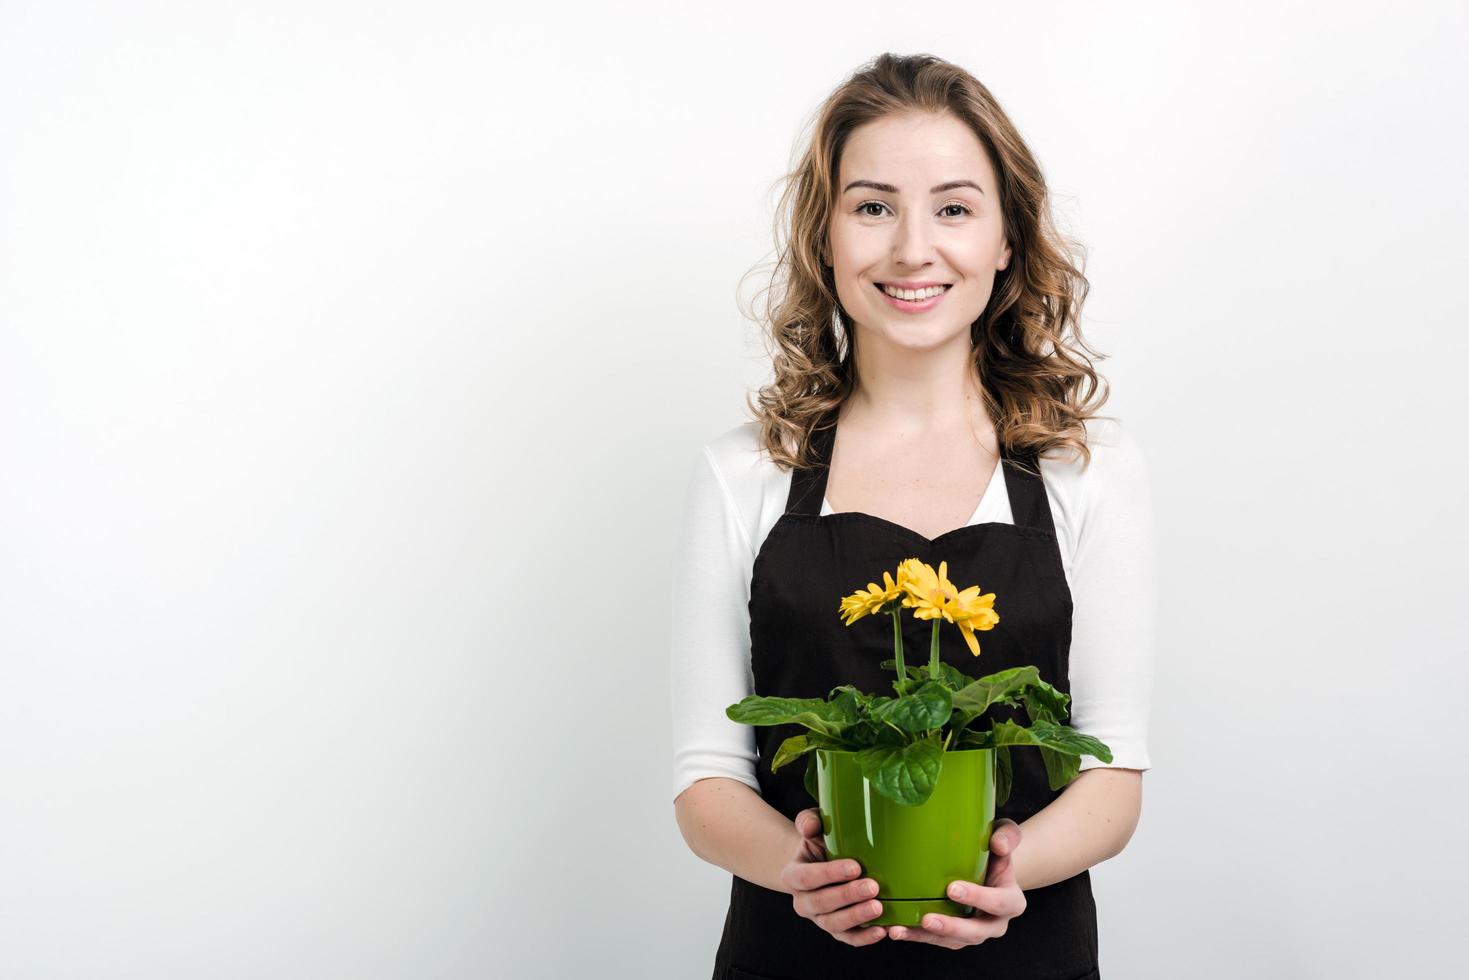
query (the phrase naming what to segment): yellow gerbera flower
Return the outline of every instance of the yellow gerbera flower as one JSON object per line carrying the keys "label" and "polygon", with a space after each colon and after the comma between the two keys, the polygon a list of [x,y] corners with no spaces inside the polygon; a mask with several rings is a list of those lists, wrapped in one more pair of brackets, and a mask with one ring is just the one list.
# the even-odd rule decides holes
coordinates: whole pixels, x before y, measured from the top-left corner
{"label": "yellow gerbera flower", "polygon": [[1000,619],[993,609],[994,593],[981,595],[978,585],[960,591],[947,577],[947,561],[942,562],[937,572],[929,565],[911,557],[900,564],[898,582],[906,594],[903,605],[914,610],[915,618],[930,620],[941,618],[958,626],[973,655],[978,656],[981,651],[973,631],[991,629]]}
{"label": "yellow gerbera flower", "polygon": [[942,562],[938,573],[929,565],[916,558],[909,558],[900,563],[897,581],[905,593],[904,607],[914,609],[915,618],[929,620],[942,617],[954,621],[944,614],[949,603],[958,596],[958,591],[947,578],[947,562]]}
{"label": "yellow gerbera flower", "polygon": [[974,635],[975,630],[991,630],[1000,619],[993,609],[995,593],[979,594],[979,586],[973,586],[961,591],[951,607],[951,621],[955,622],[974,656],[980,656],[980,650],[978,642]]}
{"label": "yellow gerbera flower", "polygon": [[865,615],[890,611],[905,594],[903,589],[895,582],[891,573],[884,571],[884,585],[880,586],[876,583],[870,583],[867,590],[859,590],[841,600],[839,611],[848,626]]}

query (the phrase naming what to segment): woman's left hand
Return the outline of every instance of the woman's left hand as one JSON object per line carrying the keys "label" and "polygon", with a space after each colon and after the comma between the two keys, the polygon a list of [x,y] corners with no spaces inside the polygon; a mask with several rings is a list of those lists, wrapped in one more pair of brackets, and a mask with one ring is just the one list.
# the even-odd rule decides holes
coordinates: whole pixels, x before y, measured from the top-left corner
{"label": "woman's left hand", "polygon": [[1017,823],[1005,817],[995,820],[991,833],[990,848],[992,856],[989,862],[984,887],[966,881],[954,881],[949,888],[949,899],[977,909],[972,916],[960,917],[931,913],[923,917],[923,928],[887,926],[889,939],[928,942],[954,950],[1005,935],[1009,920],[1025,911],[1026,900],[1023,892],[1015,881],[1011,858],[1022,837]]}

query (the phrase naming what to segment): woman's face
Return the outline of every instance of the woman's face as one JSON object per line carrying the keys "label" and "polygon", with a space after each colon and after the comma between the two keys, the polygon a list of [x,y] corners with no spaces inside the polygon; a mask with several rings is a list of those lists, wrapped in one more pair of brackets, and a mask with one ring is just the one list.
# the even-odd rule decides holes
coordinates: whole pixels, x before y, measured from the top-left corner
{"label": "woman's face", "polygon": [[[864,340],[909,350],[925,350],[960,344],[968,351],[970,325],[979,318],[991,295],[995,274],[1007,266],[1012,254],[1004,234],[995,175],[984,148],[972,131],[953,115],[909,114],[885,117],[860,126],[851,133],[840,160],[836,204],[829,225],[830,254],[823,258],[833,268],[838,297]],[[920,293],[916,302],[889,298],[883,287],[934,283],[946,287],[936,299]]]}

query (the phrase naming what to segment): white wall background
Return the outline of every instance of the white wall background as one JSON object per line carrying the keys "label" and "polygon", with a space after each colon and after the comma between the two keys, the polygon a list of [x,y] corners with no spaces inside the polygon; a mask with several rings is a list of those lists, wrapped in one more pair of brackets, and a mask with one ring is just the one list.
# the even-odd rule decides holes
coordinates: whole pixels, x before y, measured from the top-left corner
{"label": "white wall background", "polygon": [[1466,678],[1464,448],[1466,220],[1464,10],[1460,4],[638,4],[5,2],[0,12],[0,974],[9,979],[705,977],[722,924],[729,877],[686,851],[669,801],[668,572],[684,481],[702,443],[742,420],[742,394],[766,376],[763,354],[735,299],[741,276],[769,256],[772,185],[816,103],[850,71],[882,50],[932,52],[966,65],[994,90],[1041,158],[1066,225],[1091,248],[1087,336],[1109,352],[1110,404],[1149,452],[1164,565],[1159,667],[1143,821],[1127,852],[1095,869],[1105,976],[1117,978],[1444,976],[1462,963],[1462,710]]}

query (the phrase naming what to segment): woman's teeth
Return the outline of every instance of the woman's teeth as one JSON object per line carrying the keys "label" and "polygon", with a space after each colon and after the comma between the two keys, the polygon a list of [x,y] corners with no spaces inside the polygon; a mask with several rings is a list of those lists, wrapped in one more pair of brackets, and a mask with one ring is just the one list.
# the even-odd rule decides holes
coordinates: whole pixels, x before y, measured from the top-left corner
{"label": "woman's teeth", "polygon": [[929,287],[917,290],[899,289],[885,285],[880,286],[889,296],[907,301],[919,301],[930,298],[943,292],[948,287],[944,286]]}

